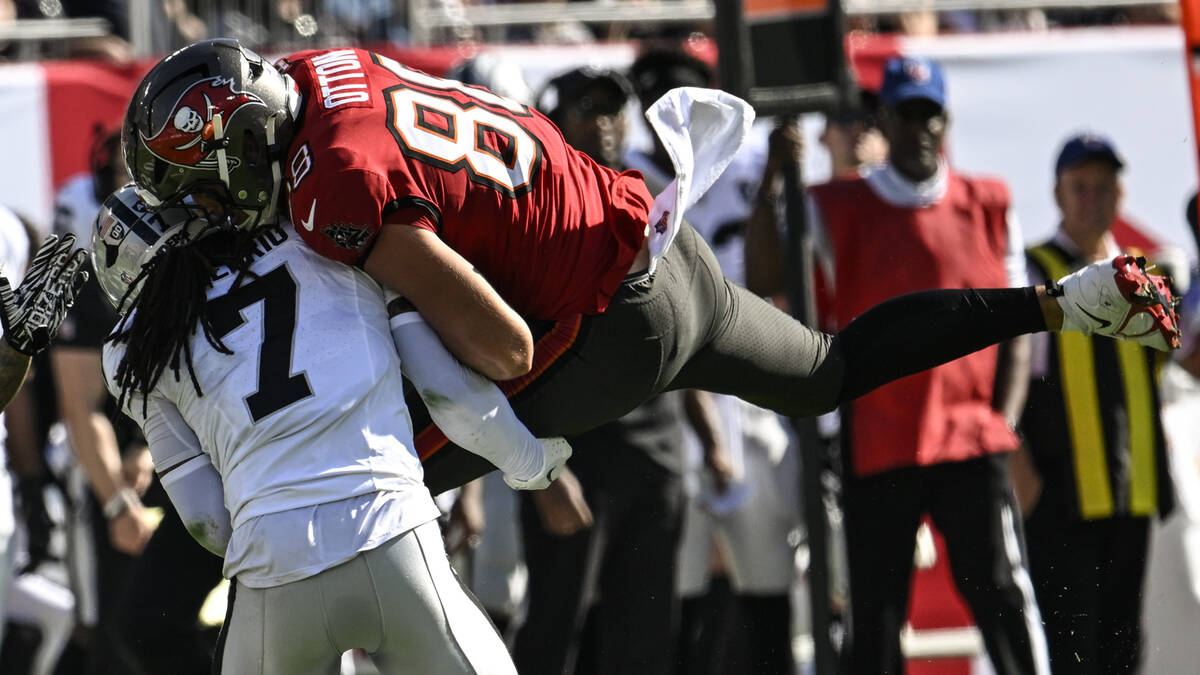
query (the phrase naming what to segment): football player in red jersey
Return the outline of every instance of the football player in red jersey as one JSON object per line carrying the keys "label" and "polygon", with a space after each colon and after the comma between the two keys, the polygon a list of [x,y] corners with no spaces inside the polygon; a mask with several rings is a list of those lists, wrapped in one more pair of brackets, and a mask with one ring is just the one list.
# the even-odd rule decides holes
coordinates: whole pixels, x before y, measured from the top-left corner
{"label": "football player in red jersey", "polygon": [[[161,60],[138,86],[125,118],[124,141],[128,164],[146,201],[219,199],[232,208],[244,229],[275,221],[281,191],[299,236],[321,255],[364,268],[376,281],[411,300],[459,360],[501,383],[521,419],[539,436],[578,434],[625,413],[656,392],[691,387],[732,394],[790,416],[818,414],[890,381],[1024,333],[1061,328],[1126,336],[1167,350],[1178,342],[1170,294],[1130,259],[1086,269],[1083,277],[1046,288],[932,291],[905,296],[873,308],[834,337],[809,329],[724,277],[707,245],[685,223],[652,259],[649,243],[651,198],[637,172],[618,173],[602,167],[565,143],[557,128],[540,113],[476,87],[427,75],[370,52],[352,48],[302,52],[282,59],[276,67],[232,39],[196,43]],[[428,483],[435,491],[467,481],[492,467],[426,433],[419,435]],[[1079,310],[1104,318],[1100,327]]]}

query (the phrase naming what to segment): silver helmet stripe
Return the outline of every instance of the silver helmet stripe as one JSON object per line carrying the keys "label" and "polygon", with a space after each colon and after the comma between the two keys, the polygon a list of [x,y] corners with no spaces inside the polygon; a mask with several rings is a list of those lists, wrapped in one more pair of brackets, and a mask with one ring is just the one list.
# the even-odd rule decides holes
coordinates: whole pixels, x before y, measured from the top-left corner
{"label": "silver helmet stripe", "polygon": [[156,242],[161,235],[150,227],[143,216],[137,213],[127,205],[114,193],[105,200],[104,206],[108,207],[119,221],[131,229],[133,233],[148,243]]}

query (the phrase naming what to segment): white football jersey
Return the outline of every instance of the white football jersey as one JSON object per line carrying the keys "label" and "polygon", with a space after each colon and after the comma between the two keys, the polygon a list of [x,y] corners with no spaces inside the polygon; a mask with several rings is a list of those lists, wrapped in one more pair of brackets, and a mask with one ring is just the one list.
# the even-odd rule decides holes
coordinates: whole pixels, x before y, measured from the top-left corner
{"label": "white football jersey", "polygon": [[[220,268],[209,292],[208,310],[215,332],[233,353],[224,354],[211,347],[199,328],[191,340],[194,370],[203,395],[197,394],[184,367],[178,379],[168,369],[149,396],[162,398],[174,405],[223,479],[226,503],[235,533],[252,518],[378,492],[408,493],[420,501],[430,500],[412,439],[411,422],[403,395],[398,356],[389,329],[382,289],[359,270],[324,259],[303,244],[290,228],[273,227],[261,236],[251,272],[238,288],[233,288],[235,273]],[[124,351],[124,344],[105,344],[104,369],[110,390],[119,395],[112,379]],[[135,420],[141,417],[141,399],[136,399],[125,406]]]}

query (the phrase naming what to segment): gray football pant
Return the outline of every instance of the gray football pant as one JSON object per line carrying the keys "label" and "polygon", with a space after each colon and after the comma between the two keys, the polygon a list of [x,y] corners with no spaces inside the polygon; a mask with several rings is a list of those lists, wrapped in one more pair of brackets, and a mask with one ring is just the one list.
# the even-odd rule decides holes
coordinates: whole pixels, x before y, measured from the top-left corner
{"label": "gray football pant", "polygon": [[[535,325],[534,368],[529,375],[500,384],[518,417],[539,437],[577,435],[618,418],[661,391],[692,388],[730,395],[793,418],[825,413],[881,385],[1022,334],[1047,329],[1034,289],[969,289],[925,291],[890,300],[866,311],[834,337],[806,327],[759,297],[725,279],[711,250],[697,233],[685,223],[653,276],[641,275],[624,280],[604,313]],[[426,484],[435,495],[494,469],[485,459],[448,444],[439,445],[418,432],[417,446],[424,463]],[[415,430],[423,430],[429,418],[418,401],[408,397]]]}
{"label": "gray football pant", "polygon": [[255,674],[301,675],[338,673],[342,653],[355,648],[366,650],[382,674],[515,675],[513,663],[495,628],[450,568],[436,521],[430,521],[338,566],[299,581],[265,589],[236,585],[220,672],[230,675]]}

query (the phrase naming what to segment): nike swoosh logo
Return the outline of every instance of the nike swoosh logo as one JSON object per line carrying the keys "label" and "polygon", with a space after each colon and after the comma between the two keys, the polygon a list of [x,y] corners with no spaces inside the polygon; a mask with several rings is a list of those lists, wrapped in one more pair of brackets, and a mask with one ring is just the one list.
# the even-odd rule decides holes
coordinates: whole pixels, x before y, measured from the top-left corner
{"label": "nike swoosh logo", "polygon": [[1086,315],[1098,323],[1098,328],[1106,328],[1110,326],[1111,322],[1107,320],[1102,319],[1092,314],[1085,309],[1077,303],[1075,303],[1078,309]]}
{"label": "nike swoosh logo", "polygon": [[301,226],[308,231],[313,231],[313,222],[315,214],[316,199],[313,199],[307,219],[301,220]]}

